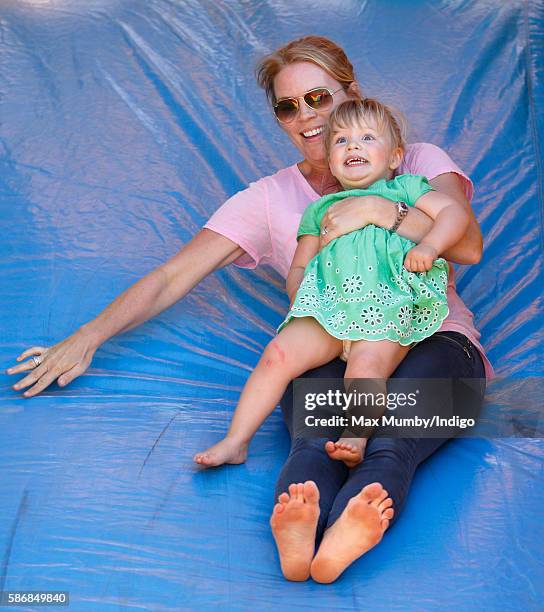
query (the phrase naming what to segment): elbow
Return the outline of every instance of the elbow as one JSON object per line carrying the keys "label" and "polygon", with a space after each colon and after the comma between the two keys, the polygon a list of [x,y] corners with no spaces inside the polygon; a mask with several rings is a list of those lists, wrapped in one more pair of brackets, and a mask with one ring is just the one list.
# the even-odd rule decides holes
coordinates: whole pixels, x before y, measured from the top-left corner
{"label": "elbow", "polygon": [[482,244],[480,243],[476,245],[466,244],[447,253],[443,253],[443,256],[458,264],[465,265],[471,265],[478,264],[482,258]]}
{"label": "elbow", "polygon": [[477,245],[474,245],[467,254],[467,264],[473,265],[480,263],[483,255],[483,242],[480,240]]}
{"label": "elbow", "polygon": [[478,238],[472,250],[472,264],[477,264],[481,261],[483,254],[483,246],[484,248],[483,237],[478,225]]}
{"label": "elbow", "polygon": [[469,244],[466,255],[467,257],[467,264],[473,265],[480,263],[483,255],[483,237],[478,224],[474,219],[477,231],[471,231],[471,225],[473,220],[469,217],[467,221],[467,233],[473,237],[469,240]]}
{"label": "elbow", "polygon": [[471,254],[464,258],[464,265],[473,265],[477,264],[481,261],[482,255],[483,254],[476,252],[471,253]]}
{"label": "elbow", "polygon": [[472,265],[480,263],[480,262],[482,258],[483,252],[480,248],[480,250],[476,251],[473,252],[470,263]]}

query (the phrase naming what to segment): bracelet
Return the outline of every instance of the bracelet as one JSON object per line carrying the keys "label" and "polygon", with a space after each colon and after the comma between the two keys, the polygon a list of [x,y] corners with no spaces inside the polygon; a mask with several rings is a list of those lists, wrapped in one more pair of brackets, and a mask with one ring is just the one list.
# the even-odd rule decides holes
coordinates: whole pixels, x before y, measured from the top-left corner
{"label": "bracelet", "polygon": [[403,201],[397,201],[397,212],[395,221],[389,231],[396,232],[397,230],[408,213],[408,208],[407,204]]}

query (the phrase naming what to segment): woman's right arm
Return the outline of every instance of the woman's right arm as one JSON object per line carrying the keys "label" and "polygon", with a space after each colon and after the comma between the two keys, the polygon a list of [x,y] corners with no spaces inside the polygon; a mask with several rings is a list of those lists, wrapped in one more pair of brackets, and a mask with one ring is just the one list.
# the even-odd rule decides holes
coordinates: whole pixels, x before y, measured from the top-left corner
{"label": "woman's right arm", "polygon": [[171,259],[149,273],[122,293],[99,315],[62,341],[44,351],[38,347],[29,348],[16,359],[20,361],[41,353],[43,362],[35,369],[31,359],[8,369],[7,374],[16,374],[31,370],[29,374],[13,386],[16,391],[29,387],[23,396],[31,397],[41,392],[57,379],[59,385],[64,386],[86,371],[100,345],[117,334],[135,327],[153,317],[177,302],[210,273],[233,262],[245,252],[234,242],[209,229],[203,229]]}

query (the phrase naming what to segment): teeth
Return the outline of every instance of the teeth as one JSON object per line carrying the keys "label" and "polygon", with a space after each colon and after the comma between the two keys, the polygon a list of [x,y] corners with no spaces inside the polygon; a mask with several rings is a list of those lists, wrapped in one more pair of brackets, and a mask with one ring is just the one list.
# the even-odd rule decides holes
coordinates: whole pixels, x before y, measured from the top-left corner
{"label": "teeth", "polygon": [[346,165],[350,166],[355,165],[362,165],[368,163],[366,159],[357,157],[358,158],[351,158],[346,161]]}
{"label": "teeth", "polygon": [[323,127],[319,127],[314,129],[306,131],[302,133],[304,137],[308,138],[322,133],[323,131]]}

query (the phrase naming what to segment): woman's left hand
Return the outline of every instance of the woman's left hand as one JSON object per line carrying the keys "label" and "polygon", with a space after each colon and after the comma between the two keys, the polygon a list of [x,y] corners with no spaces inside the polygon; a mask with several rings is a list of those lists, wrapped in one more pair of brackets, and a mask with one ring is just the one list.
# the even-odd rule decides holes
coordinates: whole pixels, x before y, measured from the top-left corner
{"label": "woman's left hand", "polygon": [[376,196],[367,195],[369,196],[351,196],[337,202],[330,206],[323,217],[321,224],[320,244],[320,248],[324,247],[332,240],[338,237],[362,228],[371,223],[371,215],[376,203]]}

